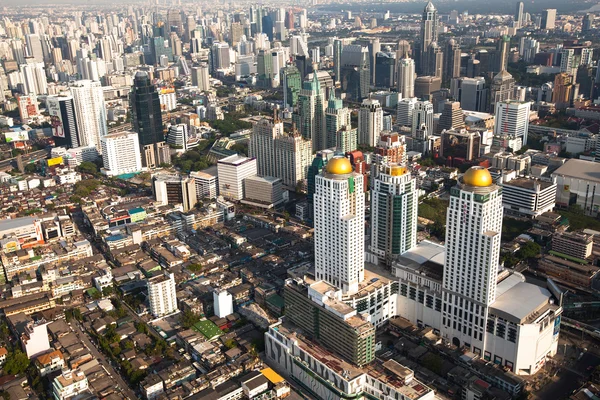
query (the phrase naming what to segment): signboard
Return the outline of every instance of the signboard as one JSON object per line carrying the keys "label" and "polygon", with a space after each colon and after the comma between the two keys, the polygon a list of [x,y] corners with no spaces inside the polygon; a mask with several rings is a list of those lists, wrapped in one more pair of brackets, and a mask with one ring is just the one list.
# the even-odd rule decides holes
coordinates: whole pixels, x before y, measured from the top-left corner
{"label": "signboard", "polygon": [[58,156],[60,157],[51,158],[47,160],[47,164],[49,167],[63,164],[63,158],[62,156]]}
{"label": "signboard", "polygon": [[58,99],[50,98],[50,96],[47,100],[47,109],[49,113],[50,117],[50,122],[52,129],[52,133],[54,137],[64,138],[65,135],[60,107],[60,102]]}
{"label": "signboard", "polygon": [[6,143],[9,143],[15,141],[25,141],[29,140],[28,132],[26,131],[20,131],[14,132],[6,132],[5,135]]}

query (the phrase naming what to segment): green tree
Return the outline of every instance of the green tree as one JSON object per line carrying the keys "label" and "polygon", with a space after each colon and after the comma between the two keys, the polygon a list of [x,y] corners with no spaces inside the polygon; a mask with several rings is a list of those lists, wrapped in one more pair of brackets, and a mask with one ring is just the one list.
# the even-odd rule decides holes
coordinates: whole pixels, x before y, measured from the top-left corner
{"label": "green tree", "polygon": [[26,371],[30,363],[30,362],[26,354],[18,349],[8,355],[7,360],[4,366],[4,370],[7,374],[14,375],[18,375]]}
{"label": "green tree", "polygon": [[233,339],[229,339],[225,341],[224,344],[228,349],[231,349],[237,347],[237,344],[235,340]]}
{"label": "green tree", "polygon": [[188,264],[187,268],[190,272],[195,273],[202,271],[203,267],[201,264],[197,263],[194,263],[189,265]]}
{"label": "green tree", "polygon": [[541,246],[533,241],[528,241],[519,247],[521,248],[516,253],[517,258],[522,260],[536,258],[540,254],[541,250]]}
{"label": "green tree", "polygon": [[36,172],[37,168],[36,164],[34,163],[29,163],[25,165],[24,169],[25,173],[29,174],[33,174]]}
{"label": "green tree", "polygon": [[107,297],[111,296],[114,292],[114,287],[112,286],[108,286],[103,288],[102,289],[102,295],[103,297]]}
{"label": "green tree", "polygon": [[86,173],[94,175],[98,173],[98,169],[95,163],[87,161],[83,161],[78,167],[78,171],[82,173]]}
{"label": "green tree", "polygon": [[184,328],[188,329],[195,325],[196,323],[200,321],[200,316],[196,314],[189,310],[185,310],[181,315],[181,324]]}

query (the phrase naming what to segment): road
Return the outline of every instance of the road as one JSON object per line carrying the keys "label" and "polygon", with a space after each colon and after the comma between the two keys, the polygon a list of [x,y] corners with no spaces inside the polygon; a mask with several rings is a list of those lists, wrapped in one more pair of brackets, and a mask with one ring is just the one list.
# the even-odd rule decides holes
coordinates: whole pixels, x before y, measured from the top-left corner
{"label": "road", "polygon": [[73,321],[71,325],[79,339],[84,343],[91,353],[105,369],[113,379],[114,379],[125,396],[130,399],[135,399],[139,397],[136,394],[122,378],[120,374],[112,367],[105,357],[91,341],[86,333],[82,329],[80,325],[77,321]]}
{"label": "road", "polygon": [[[22,155],[23,164],[27,164],[31,161],[37,161],[45,158],[49,155],[47,150],[39,150],[26,154]],[[15,157],[0,161],[0,170],[5,170],[12,169],[16,164],[16,157]],[[14,161],[14,166],[13,164]]]}

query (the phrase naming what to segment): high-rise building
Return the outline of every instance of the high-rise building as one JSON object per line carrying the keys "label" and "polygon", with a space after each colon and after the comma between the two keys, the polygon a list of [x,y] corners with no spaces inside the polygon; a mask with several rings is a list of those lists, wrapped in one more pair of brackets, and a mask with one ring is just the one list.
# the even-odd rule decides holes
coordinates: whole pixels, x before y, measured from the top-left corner
{"label": "high-rise building", "polygon": [[443,81],[447,83],[451,82],[452,79],[460,77],[461,59],[461,51],[460,44],[454,39],[450,39],[445,46],[444,63],[445,67],[444,68]]}
{"label": "high-rise building", "polygon": [[523,15],[524,9],[524,5],[522,1],[518,2],[517,1],[515,14],[514,17],[515,25],[518,29],[524,25],[524,13]]}
{"label": "high-rise building", "polygon": [[73,96],[48,96],[46,99],[46,106],[49,114],[53,137],[56,145],[70,148],[79,147],[78,125],[76,119],[74,107]]}
{"label": "high-rise building", "polygon": [[29,57],[32,57],[36,63],[44,63],[44,53],[42,47],[42,43],[38,34],[25,34],[27,52]]}
{"label": "high-rise building", "polygon": [[414,109],[412,113],[412,117],[411,132],[413,137],[417,137],[417,130],[426,130],[427,135],[432,135],[434,126],[433,109],[433,104],[428,101],[417,101],[414,105]]}
{"label": "high-rise building", "polygon": [[412,52],[410,43],[406,40],[399,40],[397,44],[397,52],[396,59],[399,60],[406,58],[411,56]]}
{"label": "high-rise building", "polygon": [[177,307],[176,288],[174,274],[165,272],[164,273],[147,279],[148,295],[151,313],[156,319],[172,313],[178,309]]}
{"label": "high-rise building", "polygon": [[370,59],[368,47],[359,45],[347,45],[343,47],[341,58],[340,79],[342,92],[347,94],[348,98],[357,101],[364,99],[368,96],[371,77]]}
{"label": "high-rise building", "polygon": [[372,99],[364,99],[359,110],[358,121],[358,143],[361,144],[372,147],[376,146],[379,140],[379,137],[383,128],[383,110],[378,100]]}
{"label": "high-rise building", "polygon": [[415,64],[413,59],[406,57],[399,61],[398,67],[397,89],[403,98],[409,98],[414,97],[415,67]]}
{"label": "high-rise building", "polygon": [[23,123],[27,123],[27,120],[40,116],[39,108],[38,103],[37,97],[34,93],[30,95],[17,95],[17,103],[19,111],[19,118]]}
{"label": "high-rise building", "polygon": [[430,0],[425,7],[421,23],[420,53],[419,64],[419,71],[423,71],[427,68],[428,62],[428,52],[430,44],[438,41],[438,15],[437,10]]}
{"label": "high-rise building", "polygon": [[394,86],[396,68],[395,67],[396,61],[395,54],[386,52],[377,52],[375,59],[375,78],[374,82],[375,86],[383,88],[388,89]]}
{"label": "high-rise building", "polygon": [[284,106],[285,106],[289,109],[293,109],[297,106],[298,102],[298,96],[302,87],[302,81],[301,77],[300,72],[297,67],[293,66],[288,66],[290,67],[283,68],[281,72],[281,79],[283,87]]}
{"label": "high-rise building", "polygon": [[556,13],[557,9],[547,9],[543,11],[541,21],[541,27],[539,28],[546,30],[551,30],[555,28]]}
{"label": "high-rise building", "polygon": [[274,33],[274,23],[273,19],[270,15],[266,15],[262,17],[262,33],[266,34],[271,42],[273,41]]}
{"label": "high-rise building", "polygon": [[554,85],[552,92],[552,101],[555,105],[557,109],[565,109],[570,106],[573,96],[574,90],[573,79],[572,75],[565,73],[560,73],[555,75]]}
{"label": "high-rise building", "polygon": [[275,147],[274,143],[275,138],[283,134],[284,130],[283,122],[278,119],[274,120],[266,118],[264,118],[253,124],[253,131],[249,141],[248,154],[251,157],[256,158],[257,174],[261,176],[267,176],[278,177],[276,170]]}
{"label": "high-rise building", "polygon": [[539,52],[539,43],[536,39],[530,38],[523,36],[520,41],[519,51],[521,56],[522,56],[524,61],[529,64],[534,62],[535,55]]}
{"label": "high-rise building", "polygon": [[572,48],[564,48],[560,50],[560,73],[566,73],[573,76],[577,69],[577,65],[575,63],[575,50]]}
{"label": "high-rise building", "polygon": [[442,79],[436,76],[420,76],[415,79],[415,83],[414,96],[421,99],[431,99],[433,93],[438,91],[441,89]]}
{"label": "high-rise building", "polygon": [[244,199],[244,187],[243,182],[246,177],[254,176],[257,175],[257,163],[255,158],[248,158],[235,154],[233,155],[222,159],[217,162],[219,189],[219,194],[226,198],[234,200],[240,200]]}
{"label": "high-rise building", "polygon": [[504,35],[496,41],[496,45],[497,65],[494,70],[500,72],[506,70],[508,62],[510,47],[510,36]]}
{"label": "high-rise building", "polygon": [[313,79],[309,81],[305,81],[298,97],[298,109],[293,118],[297,128],[304,138],[312,140],[313,152],[326,148],[325,125],[325,111],[326,107],[325,88],[321,86],[316,74],[313,74]]}
{"label": "high-rise building", "polygon": [[181,36],[183,32],[183,25],[181,15],[181,11],[177,9],[169,9],[167,12],[167,19],[168,31],[174,30],[178,36]]}
{"label": "high-rise building", "polygon": [[218,195],[218,185],[217,168],[213,166],[206,170],[198,171],[191,171],[189,176],[194,180],[196,189],[196,193],[197,199],[207,198],[208,199],[216,199]]}
{"label": "high-rise building", "polygon": [[[341,99],[336,98],[332,90],[332,92],[329,99],[327,108],[325,112],[326,140],[326,144],[325,148],[330,148],[337,147],[338,141],[338,135],[340,131],[347,129],[351,129],[351,113],[348,107],[344,107]],[[353,148],[347,151],[356,150]],[[340,150],[346,152],[345,150],[337,149]]]}
{"label": "high-rise building", "polygon": [[156,174],[152,176],[152,188],[156,201],[166,205],[182,205],[184,211],[188,211],[194,208],[197,202],[195,180],[178,174]]}
{"label": "high-rise building", "polygon": [[371,197],[371,235],[370,250],[377,260],[379,264],[390,265],[393,259],[416,246],[417,240],[417,224],[418,192],[416,181],[411,175],[407,168],[396,164],[383,165],[377,177],[373,179]]}
{"label": "high-rise building", "polygon": [[486,349],[486,324],[488,320],[489,306],[495,301],[502,227],[503,210],[501,189],[493,183],[490,173],[483,167],[471,167],[463,177],[461,182],[451,190],[446,229],[446,256],[444,266],[443,286],[445,305],[442,320],[442,336],[457,346],[465,345],[482,350]]}
{"label": "high-rise building", "polygon": [[100,138],[108,133],[106,108],[104,100],[104,93],[100,82],[85,80],[81,81],[77,81],[70,86],[70,89],[73,100],[77,125],[79,136],[79,146],[94,146],[100,153],[101,149]]}
{"label": "high-rise building", "polygon": [[427,56],[426,58],[427,62],[424,66],[423,72],[425,75],[434,76],[441,80],[443,75],[444,67],[444,54],[443,49],[439,46],[437,42],[431,42],[427,50]]}
{"label": "high-rise building", "polygon": [[336,38],[333,42],[333,50],[334,78],[336,83],[341,82],[341,60],[343,48],[343,41]]}
{"label": "high-rise building", "polygon": [[211,72],[214,74],[216,70],[221,69],[228,69],[231,67],[230,48],[227,43],[215,42],[212,46],[210,50],[209,59]]}
{"label": "high-rise building", "polygon": [[584,16],[584,17],[582,21],[582,33],[586,33],[590,31],[593,27],[593,25],[595,18],[594,14],[588,13]]}
{"label": "high-rise building", "polygon": [[495,110],[495,103],[502,102],[508,100],[512,98],[514,94],[514,89],[515,81],[511,74],[506,71],[507,70],[502,70],[493,78],[491,86],[491,95],[490,110]]}
{"label": "high-rise building", "polygon": [[210,83],[209,68],[208,64],[204,63],[200,65],[192,68],[191,69],[192,85],[197,86],[200,91],[206,91],[210,90]]}
{"label": "high-rise building", "polygon": [[506,136],[517,138],[521,138],[523,146],[527,144],[527,138],[529,123],[530,108],[531,106],[530,102],[510,101],[503,101],[496,104],[495,115],[495,124],[494,133],[495,135]]}
{"label": "high-rise building", "polygon": [[444,129],[441,134],[441,148],[440,155],[447,159],[447,165],[451,166],[458,165],[466,161],[470,161],[479,157],[481,137],[478,131],[471,131],[464,129],[457,129],[451,128],[449,129]]}
{"label": "high-rise building", "polygon": [[108,176],[115,176],[139,172],[142,170],[141,156],[140,149],[140,145],[137,133],[125,131],[111,134],[101,137],[103,166],[102,172]]}
{"label": "high-rise building", "polygon": [[488,112],[489,96],[484,77],[470,78],[462,77],[457,79],[452,79],[451,90],[451,96],[460,102],[462,109],[470,111],[483,112]]}
{"label": "high-rise building", "polygon": [[220,318],[224,318],[233,313],[233,299],[231,294],[227,290],[221,289],[216,289],[213,293],[214,311],[216,316]]}
{"label": "high-rise building", "polygon": [[397,111],[397,124],[403,126],[409,127],[412,126],[412,122],[413,112],[418,99],[414,97],[407,98],[406,97],[398,102]]}
{"label": "high-rise building", "polygon": [[359,283],[364,280],[364,217],[365,195],[363,189],[363,176],[355,172],[349,160],[344,157],[335,157],[328,161],[322,174],[316,176],[315,181],[314,206],[314,213],[315,275],[317,280],[322,280],[340,289],[345,293],[357,291]]}
{"label": "high-rise building", "polygon": [[457,101],[448,101],[444,103],[444,107],[441,115],[439,121],[437,131],[440,132],[446,129],[458,129],[464,127],[464,117],[463,110],[461,107],[461,103]]}

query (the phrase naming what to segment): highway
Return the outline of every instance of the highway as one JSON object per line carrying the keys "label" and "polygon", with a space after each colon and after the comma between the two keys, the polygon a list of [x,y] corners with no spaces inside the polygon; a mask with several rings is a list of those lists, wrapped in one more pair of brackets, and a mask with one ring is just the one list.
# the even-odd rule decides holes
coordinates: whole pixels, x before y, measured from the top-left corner
{"label": "highway", "polygon": [[[26,164],[32,161],[38,161],[44,159],[48,157],[48,150],[40,150],[36,151],[26,154],[22,155],[22,159],[24,164]],[[16,167],[16,157],[15,157],[0,161],[0,171],[4,171],[12,169]]]}

